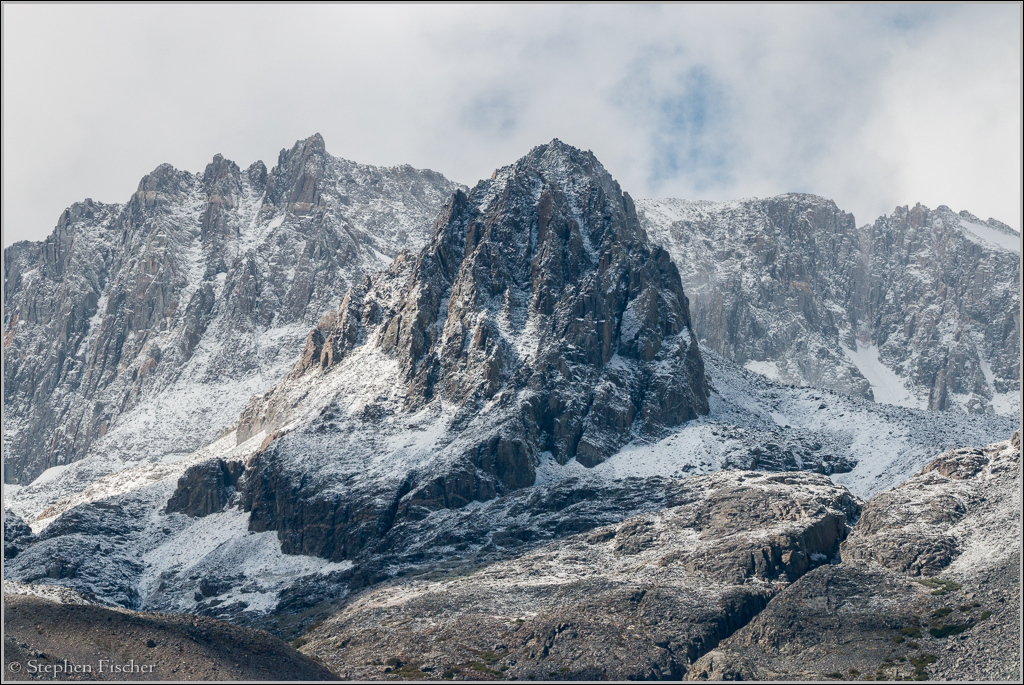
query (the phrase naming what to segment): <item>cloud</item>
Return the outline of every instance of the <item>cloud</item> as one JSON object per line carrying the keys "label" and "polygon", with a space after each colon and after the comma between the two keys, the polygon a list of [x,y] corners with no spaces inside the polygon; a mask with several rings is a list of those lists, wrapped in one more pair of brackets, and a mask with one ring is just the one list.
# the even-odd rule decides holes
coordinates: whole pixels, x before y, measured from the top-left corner
{"label": "cloud", "polygon": [[653,99],[642,99],[639,104],[652,114],[653,122],[651,140],[652,152],[647,186],[656,191],[663,185],[684,178],[697,191],[732,185],[734,181],[732,172],[737,163],[735,149],[740,141],[733,125],[735,106],[726,85],[717,80],[704,66],[694,66],[677,76],[674,87],[655,93]]}
{"label": "cloud", "polygon": [[152,5],[141,6],[3,5],[3,244],[47,235],[64,207],[85,197],[108,202],[125,202],[141,176],[163,162],[198,172],[219,151],[244,166],[258,158],[273,164],[280,149],[319,130],[333,154],[371,164],[412,163],[469,184],[554,137],[593,151],[633,197],[666,196],[719,199],[801,191],[829,196],[863,222],[906,203],[945,204],[1020,226],[1021,34],[1020,5],[958,6],[512,6]]}

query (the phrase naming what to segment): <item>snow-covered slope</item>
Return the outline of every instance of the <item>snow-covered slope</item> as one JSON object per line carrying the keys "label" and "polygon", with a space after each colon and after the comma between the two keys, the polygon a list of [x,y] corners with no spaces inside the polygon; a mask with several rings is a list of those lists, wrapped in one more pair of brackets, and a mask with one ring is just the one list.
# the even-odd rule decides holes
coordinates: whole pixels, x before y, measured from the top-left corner
{"label": "snow-covered slope", "polygon": [[[75,493],[67,490],[80,480],[74,471],[90,472],[89,459],[75,463],[50,483],[5,492],[5,510],[30,522],[37,537],[6,565],[8,580],[64,586],[101,600],[139,609],[204,613],[244,623],[259,623],[339,600],[355,589],[401,574],[507,557],[527,545],[621,521],[634,514],[661,510],[688,476],[712,473],[723,468],[823,472],[864,499],[904,481],[944,449],[991,443],[1015,430],[1015,421],[1007,417],[928,411],[885,405],[828,391],[782,385],[709,352],[704,359],[713,389],[709,415],[682,424],[659,439],[638,436],[605,461],[588,470],[573,460],[561,466],[549,455],[540,454],[535,484],[484,502],[474,500],[456,508],[421,509],[422,516],[399,520],[377,543],[342,561],[282,553],[280,537],[273,532],[253,532],[243,493],[231,490],[228,507],[200,518],[164,510],[188,468],[217,460],[254,463],[266,435],[260,432],[238,446],[235,432],[176,463],[142,466],[106,476]],[[425,467],[444,440],[451,440],[453,416],[433,407],[376,424],[376,443],[369,430],[356,434],[349,444],[304,441],[307,478],[362,454],[361,487],[386,486],[399,475]],[[352,366],[367,371],[354,379],[352,388],[378,392],[366,357],[352,356]]]}
{"label": "snow-covered slope", "polygon": [[651,238],[665,246],[679,266],[690,299],[695,327],[703,344],[754,371],[792,383],[813,385],[903,406],[1017,414],[1020,406],[1020,234],[994,219],[984,222],[965,211],[955,215],[949,208],[901,207],[872,224],[857,228],[854,218],[826,199],[810,195],[790,194],[771,198],[718,203],[669,199],[638,201],[638,211]]}
{"label": "snow-covered slope", "polygon": [[163,165],[144,178],[127,205],[101,205],[88,200],[66,210],[53,234],[44,243],[19,243],[5,250],[4,337],[5,380],[3,445],[5,483],[28,484],[50,467],[60,467],[91,453],[108,458],[97,466],[96,477],[117,469],[124,463],[141,463],[191,452],[232,426],[246,400],[282,377],[301,350],[309,327],[367,274],[383,269],[402,249],[418,249],[426,242],[435,213],[458,186],[433,172],[403,167],[377,168],[332,157],[325,151],[323,140],[318,134],[283,151],[270,173],[260,161],[243,170],[218,154],[200,175]]}

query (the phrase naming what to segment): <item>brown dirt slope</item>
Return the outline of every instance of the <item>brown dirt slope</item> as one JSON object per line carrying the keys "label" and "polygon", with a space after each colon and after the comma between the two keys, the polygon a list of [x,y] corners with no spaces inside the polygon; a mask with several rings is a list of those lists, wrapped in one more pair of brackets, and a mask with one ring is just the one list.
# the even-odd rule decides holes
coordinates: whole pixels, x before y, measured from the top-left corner
{"label": "brown dirt slope", "polygon": [[39,597],[5,594],[4,680],[232,680],[236,681],[337,680],[336,675],[267,632],[232,625],[213,619],[188,615],[143,613],[94,606],[56,603]]}

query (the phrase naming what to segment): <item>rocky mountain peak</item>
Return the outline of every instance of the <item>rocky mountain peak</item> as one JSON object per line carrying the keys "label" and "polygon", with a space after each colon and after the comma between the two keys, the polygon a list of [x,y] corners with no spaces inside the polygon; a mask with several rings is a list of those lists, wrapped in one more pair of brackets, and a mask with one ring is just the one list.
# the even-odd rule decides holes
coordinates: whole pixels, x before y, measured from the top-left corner
{"label": "rocky mountain peak", "polygon": [[708,392],[679,274],[666,252],[649,244],[631,201],[593,155],[556,141],[537,148],[466,193],[456,191],[438,216],[431,242],[417,255],[398,260],[383,277],[349,291],[338,312],[330,312],[310,334],[297,373],[330,367],[365,340],[398,358],[407,387],[406,405],[414,409],[437,398],[475,411],[490,401],[519,406],[516,437],[532,454],[550,450],[562,464],[574,457],[587,466],[601,462],[631,438],[634,430],[660,430],[706,413]]}
{"label": "rocky mountain peak", "polygon": [[248,167],[246,174],[252,187],[258,192],[264,192],[266,185],[268,172],[266,166],[261,160],[257,160]]}
{"label": "rocky mountain peak", "polygon": [[241,192],[241,173],[237,164],[218,153],[213,158],[212,162],[207,165],[204,171],[203,178],[204,189],[208,195],[235,196]]}
{"label": "rocky mountain peak", "polygon": [[178,170],[170,164],[164,163],[155,168],[152,172],[142,178],[137,189],[136,196],[145,194],[151,201],[154,197],[151,193],[161,193],[165,195],[176,196],[186,194],[191,190],[194,178],[191,173]]}
{"label": "rocky mountain peak", "polygon": [[[645,240],[628,197],[591,153],[582,151],[556,140],[535,148],[517,162],[496,171],[493,178],[481,181],[468,193],[455,193],[437,220],[428,258],[437,261],[450,282],[458,281],[465,259],[467,275],[484,267],[481,260],[498,259],[508,270],[488,274],[497,293],[510,283],[532,291],[531,306],[550,316],[557,296],[567,284],[575,282],[598,266],[598,253],[606,243],[617,242],[631,248],[638,240]],[[601,219],[589,221],[584,218],[596,212]]]}
{"label": "rocky mountain peak", "polygon": [[[708,412],[708,388],[678,271],[665,251],[648,244],[630,200],[592,155],[556,142],[536,149],[467,192],[455,191],[438,215],[430,242],[417,254],[401,254],[387,270],[348,290],[338,310],[328,311],[308,334],[305,350],[290,376],[268,393],[253,399],[243,413],[236,434],[238,445],[264,434],[266,445],[247,466],[242,497],[253,531],[278,530],[284,550],[346,560],[386,542],[389,530],[442,509],[459,509],[473,501],[487,501],[534,484],[540,464],[598,466],[633,438],[663,437],[670,428]],[[329,454],[330,466],[317,466]]]}
{"label": "rocky mountain peak", "polygon": [[[493,180],[480,182],[483,186],[492,183],[499,186],[511,179],[532,176],[539,178],[549,192],[565,201],[564,209],[575,219],[585,214],[595,200],[606,198],[613,200],[604,204],[602,210],[608,213],[604,221],[580,224],[591,247],[598,248],[607,240],[630,243],[647,238],[636,219],[632,201],[594,155],[591,151],[583,151],[555,139],[549,143],[536,147],[513,165],[497,171]],[[609,234],[608,229],[617,229]]]}
{"label": "rocky mountain peak", "polygon": [[966,211],[955,213],[944,205],[932,210],[920,204],[897,207],[892,214],[858,227],[852,215],[842,211],[830,200],[812,195],[790,193],[770,198],[723,202],[672,200],[641,200],[640,217],[653,240],[666,248],[679,266],[692,304],[692,315],[699,340],[707,347],[757,372],[790,383],[823,387],[889,404],[932,409],[1015,415],[1019,406],[1019,296],[1020,234],[995,219],[983,221]]}
{"label": "rocky mountain peak", "polygon": [[[201,179],[206,197],[206,202],[201,221],[201,232],[200,236],[202,243],[207,244],[214,240],[238,236],[238,225],[229,226],[231,213],[239,204],[243,192],[241,172],[237,164],[224,158],[222,154],[217,154],[206,168]],[[208,261],[213,262],[211,275],[228,270],[223,260],[222,250],[217,250],[217,254],[209,253]]]}
{"label": "rocky mountain peak", "polygon": [[[87,201],[70,206],[45,242],[19,244],[4,250],[5,479],[27,484],[48,468],[67,465],[89,455],[95,441],[104,440],[103,454],[138,457],[181,450],[182,433],[168,427],[188,424],[196,446],[214,436],[237,417],[247,398],[282,378],[303,346],[305,331],[355,283],[386,265],[403,248],[419,249],[429,240],[431,223],[440,206],[457,186],[433,171],[365,166],[328,156],[321,136],[314,136],[281,153],[281,166],[270,172],[262,161],[243,169],[219,153],[197,174],[162,164],[144,177],[125,205]],[[120,420],[125,413],[148,414],[154,410],[163,418],[153,421]],[[202,409],[176,398],[178,392],[209,399]],[[195,392],[198,387],[235,388],[231,391]],[[115,443],[132,446],[120,452]]]}

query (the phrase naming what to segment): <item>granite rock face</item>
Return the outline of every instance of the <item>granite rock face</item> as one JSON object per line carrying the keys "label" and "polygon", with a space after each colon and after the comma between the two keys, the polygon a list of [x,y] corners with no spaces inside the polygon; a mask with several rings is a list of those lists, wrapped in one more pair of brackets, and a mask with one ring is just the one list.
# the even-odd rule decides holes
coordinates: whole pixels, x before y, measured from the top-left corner
{"label": "granite rock face", "polygon": [[[538,148],[467,193],[457,191],[441,211],[429,243],[418,255],[403,254],[385,271],[347,292],[338,311],[329,311],[308,335],[305,350],[289,378],[245,408],[238,430],[238,442],[288,425],[297,426],[255,457],[243,488],[253,530],[278,530],[286,551],[346,560],[381,538],[398,520],[423,518],[431,509],[466,506],[533,484],[541,455],[547,453],[559,464],[598,465],[636,435],[660,438],[672,427],[707,413],[708,388],[678,271],[664,250],[650,246],[629,198],[594,157],[557,141]],[[425,417],[434,423],[440,453],[397,463],[389,478],[360,485],[361,463],[331,459],[331,472],[309,474],[309,463],[314,454],[352,449],[353,431]],[[370,355],[388,382],[386,396],[363,387],[355,399],[338,384],[355,384]]]}
{"label": "granite rock face", "polygon": [[953,213],[949,208],[899,207],[891,214],[858,229],[853,216],[840,210],[832,201],[812,195],[789,194],[766,199],[721,203],[647,199],[638,203],[641,220],[653,240],[665,246],[677,263],[691,301],[694,326],[702,344],[736,362],[785,382],[813,385],[884,402],[931,409],[1016,414],[1020,403],[1020,234],[994,219],[982,221],[967,212]]}
{"label": "granite rock face", "polygon": [[386,677],[390,673],[425,679],[491,679],[590,680],[679,679],[699,657],[759,613],[774,595],[811,569],[834,557],[861,505],[843,489],[818,474],[771,474],[731,471],[679,481],[671,502],[663,509],[534,548],[514,558],[448,577],[394,581],[351,600],[341,611],[306,634],[303,650],[346,678],[362,680]]}
{"label": "granite rock face", "polygon": [[[198,175],[162,165],[141,180],[137,191],[125,205],[106,205],[87,200],[66,209],[52,235],[41,243],[22,242],[5,249],[4,330],[5,387],[4,482],[27,484],[44,470],[83,459],[100,440],[104,460],[136,461],[139,454],[187,453],[211,441],[235,420],[246,399],[279,379],[302,348],[304,333],[349,287],[385,265],[403,248],[419,248],[429,237],[430,223],[444,200],[458,187],[438,174],[406,167],[377,168],[329,156],[319,134],[282,151],[273,170],[258,161],[245,170],[219,155]],[[96,468],[109,473],[112,463]]]}
{"label": "granite rock face", "polygon": [[1016,680],[1020,678],[1020,463],[1019,432],[1014,440],[991,445],[983,450],[958,450],[942,455],[905,483],[872,499],[863,507],[861,518],[841,546],[842,563],[812,570],[775,597],[755,619],[695,664],[686,678],[701,680],[791,680],[853,679],[870,675],[873,679]]}
{"label": "granite rock face", "polygon": [[[1019,556],[1019,493],[1009,488],[1014,463],[1006,447],[954,450],[930,464],[906,486],[887,492],[946,448],[991,442],[1013,429],[1006,415],[930,411],[870,402],[851,345],[891,297],[874,295],[872,263],[857,261],[866,243],[850,240],[852,219],[817,198],[787,196],[764,205],[763,231],[741,250],[730,237],[661,249],[650,240],[636,207],[592,155],[553,140],[468,191],[427,172],[366,167],[330,157],[316,135],[282,154],[273,170],[258,162],[245,170],[218,155],[199,176],[160,166],[125,208],[86,203],[71,209],[50,242],[9,248],[5,449],[18,480],[59,465],[33,484],[8,489],[5,578],[127,608],[202,615],[263,627],[291,640],[312,624],[308,645],[347,677],[484,678],[670,678],[774,673],[822,675],[862,665],[824,660],[796,667],[769,650],[790,642],[815,658],[862,628],[874,631],[863,652],[939,674],[944,662],[892,649],[904,628],[940,642],[1013,627],[1007,571]],[[699,290],[739,263],[752,266],[718,308],[740,331],[732,351],[754,342],[825,380],[841,354],[849,359],[843,393],[776,382],[696,344],[702,321],[714,324],[713,304],[691,319],[688,278],[668,257],[673,250]],[[936,216],[893,229],[892,241],[916,239],[923,260],[939,231]],[[957,241],[963,279],[982,279],[1002,301],[984,245],[977,270]],[[936,295],[928,284],[915,297],[949,304],[959,285]],[[800,346],[810,340],[826,351],[809,367]],[[960,654],[993,666],[981,674],[1011,673],[980,652]],[[711,228],[747,231],[746,213]],[[907,346],[947,344],[907,330]],[[28,443],[55,426],[74,437]],[[973,599],[960,575],[979,568]],[[961,339],[982,340],[966,322]],[[918,276],[928,269],[888,266]]]}

